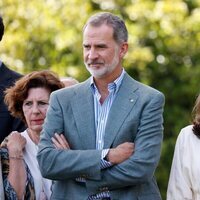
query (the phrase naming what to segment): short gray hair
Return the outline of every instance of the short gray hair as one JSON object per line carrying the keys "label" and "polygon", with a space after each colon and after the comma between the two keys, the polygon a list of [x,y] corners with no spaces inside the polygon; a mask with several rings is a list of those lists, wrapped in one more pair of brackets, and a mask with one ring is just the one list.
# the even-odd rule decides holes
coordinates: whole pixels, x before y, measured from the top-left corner
{"label": "short gray hair", "polygon": [[87,26],[88,25],[90,25],[96,27],[100,26],[103,24],[105,24],[111,26],[113,29],[113,36],[114,40],[118,43],[127,42],[128,40],[128,32],[125,24],[123,20],[117,16],[111,13],[107,12],[102,12],[95,14],[90,17],[83,28],[83,32]]}

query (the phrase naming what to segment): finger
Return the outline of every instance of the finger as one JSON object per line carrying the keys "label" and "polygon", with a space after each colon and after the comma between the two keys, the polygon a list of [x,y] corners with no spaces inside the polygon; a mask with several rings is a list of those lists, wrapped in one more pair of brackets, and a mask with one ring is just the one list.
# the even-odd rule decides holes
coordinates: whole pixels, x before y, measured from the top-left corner
{"label": "finger", "polygon": [[51,140],[52,140],[54,146],[56,146],[56,148],[62,148],[62,147],[58,141],[54,138],[52,136]]}
{"label": "finger", "polygon": [[[63,148],[69,148],[69,146],[67,142],[63,141],[62,137],[59,135],[59,134],[55,133],[55,137],[60,144],[60,146],[61,144]],[[63,137],[64,137],[64,136],[63,135]]]}
{"label": "finger", "polygon": [[128,142],[127,142],[125,146],[126,148],[133,149],[134,147],[134,143]]}
{"label": "finger", "polygon": [[58,149],[69,149],[67,147],[62,145],[57,139],[52,137],[51,139],[55,148]]}
{"label": "finger", "polygon": [[63,139],[62,140],[68,148],[70,148],[69,144],[64,135],[62,134],[59,136]]}
{"label": "finger", "polygon": [[65,147],[65,145],[62,139],[59,134],[55,133],[55,135],[54,136],[57,141],[61,146]]}
{"label": "finger", "polygon": [[132,142],[126,142],[127,145],[132,146],[135,144]]}
{"label": "finger", "polygon": [[20,135],[21,134],[17,131],[12,131],[10,134],[10,136],[16,135]]}
{"label": "finger", "polygon": [[17,131],[13,131],[9,134],[13,135],[11,134],[18,133],[18,131]]}

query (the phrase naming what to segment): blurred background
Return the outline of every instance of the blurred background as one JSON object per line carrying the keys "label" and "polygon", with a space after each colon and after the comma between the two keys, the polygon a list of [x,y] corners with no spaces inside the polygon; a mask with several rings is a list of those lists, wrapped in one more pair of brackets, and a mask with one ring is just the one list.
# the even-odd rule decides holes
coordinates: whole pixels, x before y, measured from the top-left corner
{"label": "blurred background", "polygon": [[5,32],[3,40],[0,44],[0,59],[9,67],[21,73],[25,74],[33,70],[50,69],[58,73],[61,77],[70,76],[82,81],[89,77],[88,73],[85,69],[82,58],[82,28],[88,17],[92,14],[99,11],[110,11],[122,17],[126,22],[129,33],[129,51],[124,60],[123,66],[133,78],[158,89],[164,93],[166,98],[166,102],[164,116],[164,138],[160,163],[156,171],[156,175],[158,184],[164,200],[166,197],[166,191],[175,142],[180,129],[190,123],[191,115],[191,111],[196,97],[200,90],[200,0],[86,0],[82,1],[78,0],[36,0],[32,1],[22,0],[0,0],[0,13],[4,20],[5,28]]}

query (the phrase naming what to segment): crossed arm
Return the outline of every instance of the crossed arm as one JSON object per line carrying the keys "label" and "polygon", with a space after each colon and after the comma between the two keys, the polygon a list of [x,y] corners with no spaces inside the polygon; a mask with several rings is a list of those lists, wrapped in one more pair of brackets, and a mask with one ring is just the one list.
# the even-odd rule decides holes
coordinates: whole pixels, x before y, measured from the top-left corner
{"label": "crossed arm", "polygon": [[[113,165],[119,164],[128,159],[134,152],[134,143],[128,142],[126,142],[119,145],[115,148],[113,148],[109,149],[108,153],[105,158],[105,159]],[[56,134],[51,139],[55,148],[58,149],[70,149],[70,147],[68,142],[66,139],[63,134],[54,133]]]}

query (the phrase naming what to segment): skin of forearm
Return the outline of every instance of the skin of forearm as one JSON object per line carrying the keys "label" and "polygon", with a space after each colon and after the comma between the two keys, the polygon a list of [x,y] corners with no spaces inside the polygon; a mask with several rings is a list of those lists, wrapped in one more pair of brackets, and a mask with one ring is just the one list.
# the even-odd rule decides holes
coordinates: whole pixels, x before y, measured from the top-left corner
{"label": "skin of forearm", "polygon": [[23,159],[10,159],[9,171],[8,178],[9,181],[16,193],[19,200],[21,200],[23,197],[25,189],[26,181],[27,177],[26,173],[25,164]]}

